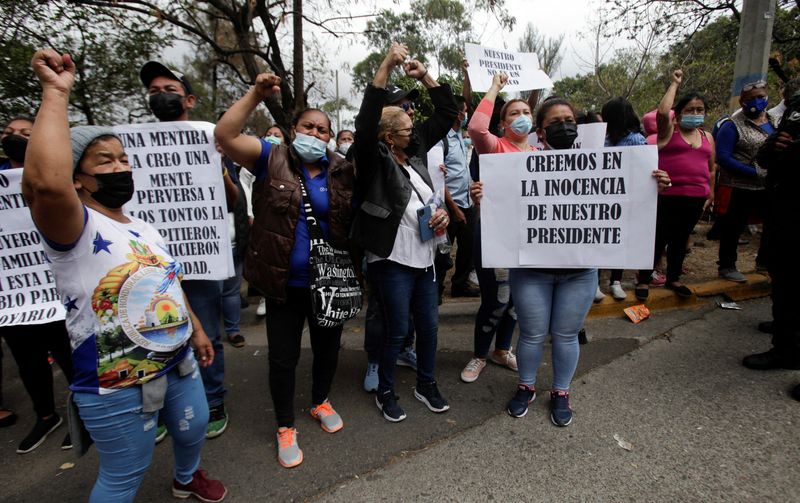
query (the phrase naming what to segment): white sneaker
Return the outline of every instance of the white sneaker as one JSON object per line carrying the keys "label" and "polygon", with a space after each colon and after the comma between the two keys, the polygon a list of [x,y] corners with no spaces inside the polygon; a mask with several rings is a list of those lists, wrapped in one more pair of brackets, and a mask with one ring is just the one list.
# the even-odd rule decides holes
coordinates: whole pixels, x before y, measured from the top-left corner
{"label": "white sneaker", "polygon": [[472,270],[469,274],[468,278],[468,282],[469,282],[476,286],[476,287],[479,286],[479,281],[475,270]]}
{"label": "white sneaker", "polygon": [[476,358],[473,357],[468,363],[462,371],[460,375],[462,381],[469,383],[474,382],[479,376],[482,371],[486,366],[486,359]]}
{"label": "white sneaker", "polygon": [[603,293],[598,284],[594,298],[594,302],[596,303],[600,302],[605,298],[605,294]]}
{"label": "white sneaker", "polygon": [[266,307],[265,298],[262,297],[257,308],[256,313],[259,316],[265,316],[266,314]]}
{"label": "white sneaker", "polygon": [[626,296],[627,296],[626,292],[622,289],[620,281],[614,281],[610,286],[611,293],[613,298],[618,301],[625,300]]}
{"label": "white sneaker", "polygon": [[510,349],[505,351],[503,350],[497,350],[493,351],[490,357],[490,360],[498,365],[506,367],[514,371],[518,371],[518,367],[516,357]]}

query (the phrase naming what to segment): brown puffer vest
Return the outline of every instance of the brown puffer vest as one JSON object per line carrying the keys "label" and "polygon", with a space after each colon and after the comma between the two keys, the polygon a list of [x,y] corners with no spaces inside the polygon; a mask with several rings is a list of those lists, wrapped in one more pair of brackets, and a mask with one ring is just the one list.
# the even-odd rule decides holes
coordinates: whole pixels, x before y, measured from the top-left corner
{"label": "brown puffer vest", "polygon": [[[286,145],[272,146],[268,163],[268,174],[266,180],[256,181],[253,186],[253,205],[254,221],[251,228],[249,245],[245,254],[244,275],[248,282],[262,292],[267,299],[284,303],[289,275],[290,256],[295,242],[295,231],[301,212],[302,195],[298,180],[300,160]],[[329,161],[327,183],[329,202],[329,213],[330,243],[334,248],[349,250],[348,235],[352,218],[352,200],[355,178],[352,164],[328,150],[327,157]]]}

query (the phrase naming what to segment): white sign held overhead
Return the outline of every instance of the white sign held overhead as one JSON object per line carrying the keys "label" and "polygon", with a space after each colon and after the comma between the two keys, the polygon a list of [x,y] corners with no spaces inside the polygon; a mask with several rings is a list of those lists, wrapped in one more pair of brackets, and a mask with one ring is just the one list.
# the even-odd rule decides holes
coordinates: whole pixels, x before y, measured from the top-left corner
{"label": "white sign held overhead", "polygon": [[467,43],[465,47],[465,55],[468,62],[468,73],[472,90],[478,92],[486,92],[491,87],[493,76],[498,73],[504,73],[508,75],[509,79],[503,90],[507,92],[524,91],[537,89],[552,88],[553,84],[548,75],[540,68],[538,58],[535,53],[523,53],[485,47]]}
{"label": "white sign held overhead", "polygon": [[657,183],[651,172],[657,168],[657,150],[653,145],[596,149],[561,150],[485,155],[480,157],[483,192],[481,207],[482,258],[485,267],[579,268],[584,267],[643,269],[652,267],[653,262],[657,193]]}

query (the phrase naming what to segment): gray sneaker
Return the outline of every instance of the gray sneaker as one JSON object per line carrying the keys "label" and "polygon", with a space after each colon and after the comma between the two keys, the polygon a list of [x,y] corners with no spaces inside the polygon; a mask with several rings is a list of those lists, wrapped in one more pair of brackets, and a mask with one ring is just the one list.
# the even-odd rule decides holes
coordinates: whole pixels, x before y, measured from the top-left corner
{"label": "gray sneaker", "polygon": [[343,422],[340,416],[335,411],[330,404],[330,402],[326,399],[323,403],[315,407],[312,407],[310,413],[313,418],[318,420],[323,430],[329,433],[334,433],[343,428]]}
{"label": "gray sneaker", "polygon": [[747,277],[734,268],[725,268],[723,269],[719,269],[719,277],[731,281],[739,283],[747,283]]}
{"label": "gray sneaker", "polygon": [[295,428],[282,427],[278,429],[277,437],[278,447],[278,460],[281,465],[286,468],[292,468],[297,466],[303,462],[303,454],[297,443],[297,432]]}

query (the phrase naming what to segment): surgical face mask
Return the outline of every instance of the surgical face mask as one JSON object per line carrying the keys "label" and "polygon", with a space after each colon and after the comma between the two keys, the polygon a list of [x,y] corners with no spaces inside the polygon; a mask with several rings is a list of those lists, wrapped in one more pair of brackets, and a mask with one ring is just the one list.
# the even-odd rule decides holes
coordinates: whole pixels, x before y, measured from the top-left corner
{"label": "surgical face mask", "polygon": [[520,137],[525,136],[529,134],[532,127],[532,121],[529,115],[520,115],[513,121],[509,127],[515,134],[515,135]]}
{"label": "surgical face mask", "polygon": [[472,145],[472,141],[470,138],[466,138],[462,141],[464,142],[464,146],[468,148],[469,147]]}
{"label": "surgical face mask", "polygon": [[465,114],[465,116],[461,123],[461,127],[462,129],[467,127],[468,123],[468,114]]}
{"label": "surgical face mask", "polygon": [[274,145],[280,145],[282,142],[281,138],[278,137],[273,135],[270,135],[270,136],[263,137],[265,141]]}
{"label": "surgical face mask", "polygon": [[26,137],[19,135],[13,134],[2,138],[1,144],[4,152],[9,159],[18,163],[23,163],[24,161],[28,140]]}
{"label": "surgical face mask", "polygon": [[134,189],[134,185],[131,171],[116,172],[91,175],[97,182],[98,188],[95,192],[91,193],[91,197],[107,208],[116,209],[120,208],[133,197]]}
{"label": "surgical face mask", "polygon": [[159,93],[149,96],[149,106],[154,115],[161,121],[173,121],[178,119],[184,112],[183,96],[175,93]]}
{"label": "surgical face mask", "polygon": [[321,140],[315,137],[298,132],[292,145],[295,151],[302,161],[306,163],[314,163],[320,160],[325,155],[327,146],[327,142]]}
{"label": "surgical face mask", "polygon": [[682,115],[680,121],[680,126],[685,129],[692,129],[697,128],[703,125],[704,121],[704,115],[700,114],[694,115],[688,115]]}
{"label": "surgical face mask", "polygon": [[756,118],[766,109],[768,105],[768,98],[756,98],[748,101],[743,104],[743,112],[747,117],[752,118]]}
{"label": "surgical face mask", "polygon": [[343,143],[338,146],[338,149],[341,154],[346,155],[348,151],[352,145],[352,142],[345,142],[347,143]]}
{"label": "surgical face mask", "polygon": [[571,148],[577,136],[577,126],[575,123],[561,122],[555,122],[544,128],[545,136],[545,140],[548,145],[554,149],[566,149]]}

